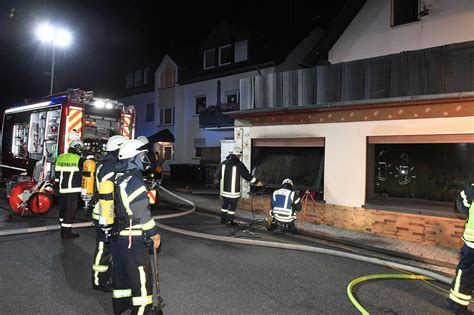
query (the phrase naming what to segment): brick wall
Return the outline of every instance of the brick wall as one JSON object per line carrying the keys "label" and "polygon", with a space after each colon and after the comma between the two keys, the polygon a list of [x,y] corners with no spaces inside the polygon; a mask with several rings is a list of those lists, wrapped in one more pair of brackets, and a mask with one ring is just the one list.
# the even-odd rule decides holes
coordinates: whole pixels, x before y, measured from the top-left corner
{"label": "brick wall", "polygon": [[[464,220],[431,216],[361,208],[341,206],[329,204],[318,204],[317,209],[310,201],[304,214],[302,210],[298,215],[298,220],[307,222],[311,222],[368,233],[380,235],[427,244],[456,248],[460,248],[463,243],[461,238],[464,228]],[[253,207],[254,211],[268,211],[270,208],[270,196],[258,196],[251,199],[240,198],[239,203],[239,208],[249,210]]]}

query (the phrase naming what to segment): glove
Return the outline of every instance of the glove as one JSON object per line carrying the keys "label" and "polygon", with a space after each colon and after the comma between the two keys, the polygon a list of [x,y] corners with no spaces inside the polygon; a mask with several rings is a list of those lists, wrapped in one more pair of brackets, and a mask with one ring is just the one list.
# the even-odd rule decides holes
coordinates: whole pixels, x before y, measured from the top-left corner
{"label": "glove", "polygon": [[263,187],[264,185],[264,183],[260,181],[257,181],[256,186],[257,187]]}
{"label": "glove", "polygon": [[152,241],[153,239],[153,244],[154,250],[158,250],[158,249],[160,246],[161,242],[161,238],[160,234],[157,233],[156,235],[152,236],[151,237]]}

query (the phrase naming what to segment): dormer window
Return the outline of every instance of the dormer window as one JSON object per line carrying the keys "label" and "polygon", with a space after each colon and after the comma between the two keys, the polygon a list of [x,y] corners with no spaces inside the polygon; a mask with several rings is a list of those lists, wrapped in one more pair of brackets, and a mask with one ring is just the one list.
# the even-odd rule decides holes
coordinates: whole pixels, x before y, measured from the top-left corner
{"label": "dormer window", "polygon": [[227,45],[219,47],[219,66],[227,65],[228,64],[232,63],[233,59],[233,48],[231,44]]}
{"label": "dormer window", "polygon": [[203,61],[204,69],[210,69],[215,67],[216,65],[216,51],[215,49],[212,49],[204,51],[204,59]]}

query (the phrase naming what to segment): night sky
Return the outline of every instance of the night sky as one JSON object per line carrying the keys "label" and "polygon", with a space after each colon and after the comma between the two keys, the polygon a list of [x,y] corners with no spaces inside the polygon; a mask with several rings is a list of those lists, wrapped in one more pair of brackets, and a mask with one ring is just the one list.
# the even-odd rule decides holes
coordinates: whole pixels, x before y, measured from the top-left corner
{"label": "night sky", "polygon": [[199,51],[199,44],[214,27],[222,22],[254,32],[276,44],[276,48],[287,49],[293,47],[316,26],[326,28],[344,4],[345,0],[319,1],[172,1],[168,3],[161,1],[138,1],[72,0],[56,1],[34,0],[0,0],[0,63],[1,79],[0,110],[27,99],[35,98],[49,94],[51,58],[51,49],[35,39],[34,27],[44,21],[64,26],[73,32],[73,44],[65,49],[57,49],[55,67],[55,91],[64,90],[69,87],[77,87],[94,91],[98,94],[112,94],[123,86],[125,67],[133,61],[149,58],[160,59],[165,52]]}

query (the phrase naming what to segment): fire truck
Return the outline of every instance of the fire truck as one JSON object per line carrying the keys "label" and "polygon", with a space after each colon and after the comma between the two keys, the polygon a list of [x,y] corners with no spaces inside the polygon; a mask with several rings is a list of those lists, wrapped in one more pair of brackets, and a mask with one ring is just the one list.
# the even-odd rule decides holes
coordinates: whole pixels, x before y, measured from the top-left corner
{"label": "fire truck", "polygon": [[13,212],[23,216],[33,213],[42,214],[48,212],[53,203],[52,196],[54,192],[52,179],[54,170],[54,164],[57,156],[68,151],[68,144],[73,140],[83,140],[85,151],[99,159],[102,155],[108,138],[114,135],[123,135],[131,139],[135,137],[135,110],[133,106],[126,106],[118,101],[96,97],[92,91],[85,91],[78,89],[69,89],[68,91],[43,98],[29,104],[10,108],[5,111],[2,128],[1,141],[2,161],[0,165],[2,169],[2,180],[6,182],[8,199]]}

